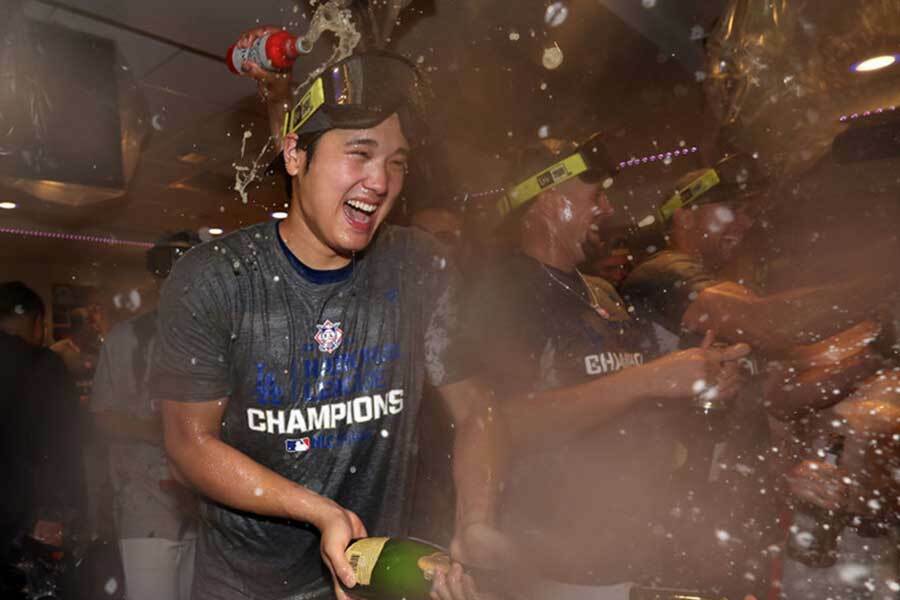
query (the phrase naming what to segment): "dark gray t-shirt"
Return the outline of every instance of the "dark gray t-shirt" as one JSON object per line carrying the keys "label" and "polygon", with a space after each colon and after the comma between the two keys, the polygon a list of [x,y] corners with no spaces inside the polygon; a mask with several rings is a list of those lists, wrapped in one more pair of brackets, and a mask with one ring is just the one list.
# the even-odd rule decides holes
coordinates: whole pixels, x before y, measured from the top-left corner
{"label": "dark gray t-shirt", "polygon": [[[500,526],[506,535],[529,550],[543,571],[540,575],[573,584],[608,585],[634,580],[654,562],[659,535],[654,531],[659,511],[657,494],[670,470],[672,438],[665,426],[669,413],[652,403],[643,403],[563,443],[555,441],[551,424],[560,419],[554,406],[545,406],[548,436],[536,435],[531,450],[512,455],[500,502]],[[509,402],[528,394],[554,389],[565,389],[641,365],[653,358],[656,352],[643,320],[631,317],[608,282],[588,280],[550,268],[523,254],[515,254],[488,269],[469,288],[466,316],[472,353],[482,356],[477,372],[501,400]],[[609,307],[600,312],[591,308],[591,298]],[[592,399],[600,407],[608,399],[598,396]]]}
{"label": "dark gray t-shirt", "polygon": [[655,254],[639,265],[632,271],[622,284],[622,293],[626,300],[633,303],[642,309],[644,313],[659,321],[666,329],[676,335],[682,335],[681,322],[684,314],[693,302],[703,290],[721,283],[697,258],[684,253],[668,250],[664,250]]}
{"label": "dark gray t-shirt", "polygon": [[[229,398],[221,432],[222,440],[257,462],[359,514],[370,535],[399,535],[407,521],[412,470],[415,463],[415,427],[424,381],[439,387],[462,377],[451,341],[456,324],[454,271],[441,247],[425,233],[385,225],[367,250],[357,256],[350,278],[334,284],[312,284],[294,270],[278,243],[276,223],[254,225],[189,251],[176,265],[163,290],[153,379],[156,398],[190,402]],[[319,554],[319,532],[307,524],[249,514],[209,501],[204,506],[193,598],[255,598],[315,597],[328,595],[331,582]]]}

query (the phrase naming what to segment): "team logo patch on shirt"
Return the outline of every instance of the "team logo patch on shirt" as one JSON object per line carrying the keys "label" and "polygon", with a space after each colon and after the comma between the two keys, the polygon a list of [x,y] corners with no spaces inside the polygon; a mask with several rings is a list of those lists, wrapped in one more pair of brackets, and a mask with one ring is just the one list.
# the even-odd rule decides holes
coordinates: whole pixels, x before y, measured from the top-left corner
{"label": "team logo patch on shirt", "polygon": [[285,450],[289,453],[295,453],[306,452],[311,448],[310,437],[305,437],[298,439],[291,439],[285,440]]}
{"label": "team logo patch on shirt", "polygon": [[323,324],[316,325],[317,331],[314,338],[318,345],[320,351],[331,354],[340,346],[343,339],[343,332],[340,326],[340,322],[334,323],[327,319]]}

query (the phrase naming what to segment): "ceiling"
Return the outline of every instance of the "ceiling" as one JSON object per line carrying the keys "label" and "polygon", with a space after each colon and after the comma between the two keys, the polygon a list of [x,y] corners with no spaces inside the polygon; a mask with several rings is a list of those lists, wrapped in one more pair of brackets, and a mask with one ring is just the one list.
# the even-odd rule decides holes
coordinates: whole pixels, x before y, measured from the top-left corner
{"label": "ceiling", "polygon": [[[392,47],[414,59],[429,73],[435,91],[434,118],[444,176],[409,188],[417,203],[448,201],[462,191],[489,188],[501,181],[506,150],[544,134],[579,137],[599,128],[607,132],[614,155],[623,159],[699,144],[706,130],[699,82],[703,68],[699,36],[711,26],[725,0],[569,0],[569,17],[556,28],[545,24],[545,1],[413,0],[393,33]],[[168,231],[215,226],[229,230],[264,219],[284,205],[285,196],[279,180],[270,177],[252,188],[245,204],[234,190],[234,162],[240,162],[244,131],[253,131],[245,155],[254,155],[266,137],[267,124],[252,81],[231,75],[220,58],[243,30],[262,24],[284,25],[301,32],[305,29],[307,2],[296,7],[291,0],[265,0],[249,4],[232,0],[196,0],[174,4],[157,0],[27,0],[23,5],[26,16],[115,41],[122,65],[136,84],[152,124],[134,176],[124,197],[87,210],[20,202],[20,209],[0,212],[0,226],[107,236],[128,240],[151,241]],[[34,240],[0,246],[0,256],[42,255],[75,260],[79,253],[60,257],[57,247]],[[664,166],[635,169],[623,174],[629,192],[656,185]],[[543,50],[555,44],[564,52],[564,63],[552,72],[541,64]],[[300,77],[305,65],[297,66],[294,78]],[[190,154],[197,162],[184,162]]]}

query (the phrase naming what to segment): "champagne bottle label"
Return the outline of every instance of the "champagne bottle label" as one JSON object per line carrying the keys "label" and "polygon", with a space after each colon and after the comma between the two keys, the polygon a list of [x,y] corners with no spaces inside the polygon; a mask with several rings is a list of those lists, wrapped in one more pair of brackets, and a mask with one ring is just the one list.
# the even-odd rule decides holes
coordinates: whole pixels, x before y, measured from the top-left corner
{"label": "champagne bottle label", "polygon": [[353,570],[355,576],[358,582],[363,585],[370,585],[374,569],[383,549],[389,538],[385,537],[372,537],[359,540],[351,544],[345,552],[345,555]]}

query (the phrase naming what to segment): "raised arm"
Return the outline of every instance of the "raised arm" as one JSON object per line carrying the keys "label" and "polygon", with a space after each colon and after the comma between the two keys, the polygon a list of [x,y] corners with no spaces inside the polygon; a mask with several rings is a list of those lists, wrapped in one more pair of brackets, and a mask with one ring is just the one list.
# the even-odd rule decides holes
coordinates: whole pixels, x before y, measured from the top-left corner
{"label": "raised arm", "polygon": [[[275,142],[279,151],[282,146],[282,128],[285,114],[291,108],[292,84],[291,72],[279,73],[267,71],[252,61],[245,61],[242,66],[243,70],[242,75],[252,78],[257,82],[258,90],[261,99],[265,102],[269,119],[270,133]],[[260,37],[268,33],[281,30],[276,27],[263,27],[246,31],[240,37],[236,43],[237,48],[249,48]]]}
{"label": "raised arm", "polygon": [[543,444],[561,444],[602,424],[623,413],[640,401],[651,399],[663,400],[692,398],[699,393],[714,393],[722,397],[732,396],[737,390],[740,378],[737,360],[747,355],[751,349],[743,343],[723,349],[711,348],[712,336],[707,336],[703,346],[670,354],[641,366],[626,368],[614,374],[592,380],[583,384],[550,390],[520,397],[503,399],[502,410],[511,446],[515,452],[528,452],[535,445],[530,442],[539,436]]}
{"label": "raised arm", "polygon": [[767,296],[759,296],[735,282],[722,282],[707,288],[700,292],[684,313],[681,326],[697,333],[711,328],[719,338],[733,343],[743,341],[770,354],[782,352],[796,344],[812,341],[817,337],[832,335],[854,321],[861,319],[879,303],[894,294],[895,279],[890,277],[859,279],[831,286],[801,288]]}

